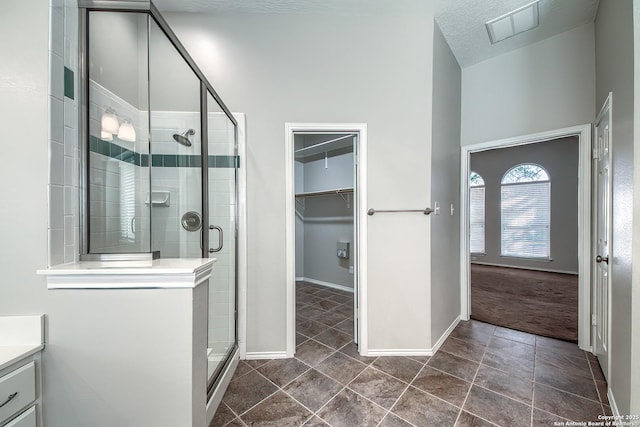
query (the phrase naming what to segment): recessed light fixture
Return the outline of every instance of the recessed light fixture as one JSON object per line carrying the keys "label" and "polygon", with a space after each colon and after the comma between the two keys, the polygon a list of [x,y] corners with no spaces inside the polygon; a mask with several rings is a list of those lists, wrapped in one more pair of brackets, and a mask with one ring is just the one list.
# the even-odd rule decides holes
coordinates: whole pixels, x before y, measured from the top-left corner
{"label": "recessed light fixture", "polygon": [[539,23],[539,15],[538,0],[535,1],[485,23],[492,44],[496,43],[521,33],[537,27]]}

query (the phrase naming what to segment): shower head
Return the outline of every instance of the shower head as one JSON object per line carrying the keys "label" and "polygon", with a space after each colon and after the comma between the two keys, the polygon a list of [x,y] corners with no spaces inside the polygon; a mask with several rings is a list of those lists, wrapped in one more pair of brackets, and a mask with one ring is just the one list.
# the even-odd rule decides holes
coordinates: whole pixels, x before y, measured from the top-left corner
{"label": "shower head", "polygon": [[175,141],[183,145],[188,147],[192,145],[191,141],[188,138],[188,136],[196,134],[194,129],[189,129],[187,130],[181,134],[173,134],[173,137]]}

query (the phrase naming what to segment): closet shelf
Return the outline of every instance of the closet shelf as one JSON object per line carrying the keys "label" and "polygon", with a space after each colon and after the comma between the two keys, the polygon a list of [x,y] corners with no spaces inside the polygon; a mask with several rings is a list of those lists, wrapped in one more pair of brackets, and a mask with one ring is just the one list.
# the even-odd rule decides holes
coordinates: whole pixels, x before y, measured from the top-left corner
{"label": "closet shelf", "polygon": [[[347,187],[349,188],[344,188],[329,190],[310,192],[297,193],[294,197],[302,199],[301,204],[304,211],[305,205],[305,201],[307,197],[312,197],[330,195],[336,195],[340,197],[346,204],[348,209],[350,206],[350,198],[348,195],[354,192],[354,187]],[[343,194],[347,194],[346,199]]]}
{"label": "closet shelf", "polygon": [[343,136],[309,146],[298,149],[294,151],[295,157],[297,160],[318,154],[325,153],[349,147],[353,147],[353,138],[356,134],[348,134]]}
{"label": "closet shelf", "polygon": [[343,188],[339,189],[327,190],[311,192],[296,193],[294,197],[304,197],[302,198],[311,197],[329,195],[338,195],[350,193],[353,193],[354,189],[352,186],[348,188]]}

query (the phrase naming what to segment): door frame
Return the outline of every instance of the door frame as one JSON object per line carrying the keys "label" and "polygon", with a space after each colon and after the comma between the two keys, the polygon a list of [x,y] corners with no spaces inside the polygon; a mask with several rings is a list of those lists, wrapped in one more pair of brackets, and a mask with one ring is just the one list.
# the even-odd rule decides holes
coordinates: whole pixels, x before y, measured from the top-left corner
{"label": "door frame", "polygon": [[246,129],[246,119],[244,113],[232,113],[237,122],[237,155],[240,160],[237,169],[237,182],[236,186],[237,190],[236,196],[237,224],[236,250],[237,254],[236,264],[237,284],[237,338],[239,350],[239,356],[242,360],[246,358],[247,318],[247,309],[248,305],[247,300],[248,267],[247,210],[247,184]]}
{"label": "door frame", "polygon": [[355,332],[360,354],[366,355],[368,350],[367,328],[367,216],[365,208],[367,204],[367,124],[363,123],[285,123],[285,190],[286,196],[285,213],[286,299],[286,357],[293,357],[295,352],[296,309],[295,302],[295,201],[294,136],[295,132],[357,133],[357,164],[355,190],[357,199],[355,217],[356,222],[354,229],[358,230],[356,249],[356,258],[357,280],[357,286],[358,324],[359,328]]}
{"label": "door frame", "polygon": [[578,263],[578,344],[581,349],[591,351],[592,346],[591,333],[591,260],[591,204],[592,190],[591,186],[592,144],[592,124],[581,125],[470,145],[461,147],[461,165],[460,222],[460,254],[461,320],[469,320],[471,304],[469,234],[469,190],[470,154],[500,148],[505,148],[537,143],[570,136],[577,136],[579,141],[579,151],[578,172],[579,176],[578,191]]}

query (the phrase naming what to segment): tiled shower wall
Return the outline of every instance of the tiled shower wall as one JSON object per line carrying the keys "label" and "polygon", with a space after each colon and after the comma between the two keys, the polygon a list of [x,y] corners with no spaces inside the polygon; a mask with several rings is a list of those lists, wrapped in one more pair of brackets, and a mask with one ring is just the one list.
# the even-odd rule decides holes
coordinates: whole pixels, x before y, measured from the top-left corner
{"label": "tiled shower wall", "polygon": [[48,262],[49,266],[76,261],[79,253],[78,188],[79,158],[77,114],[77,71],[78,9],[76,0],[50,0],[49,90],[49,115],[50,119],[48,136],[50,164],[49,179]]}

